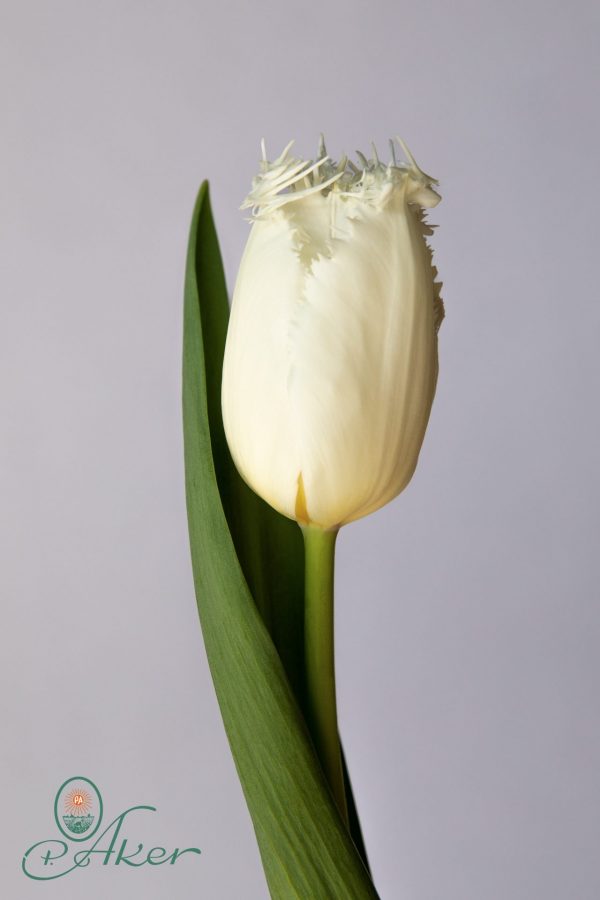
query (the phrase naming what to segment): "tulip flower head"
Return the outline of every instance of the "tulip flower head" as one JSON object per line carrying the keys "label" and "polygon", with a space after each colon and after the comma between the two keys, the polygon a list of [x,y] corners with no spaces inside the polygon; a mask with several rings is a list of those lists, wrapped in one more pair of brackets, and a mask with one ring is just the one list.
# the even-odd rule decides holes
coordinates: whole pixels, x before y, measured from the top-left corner
{"label": "tulip flower head", "polygon": [[415,469],[433,401],[438,373],[437,334],[444,312],[427,237],[432,233],[423,212],[440,201],[435,180],[423,172],[400,140],[407,161],[398,162],[392,142],[390,164],[381,163],[374,147],[371,160],[358,153],[358,166],[344,156],[338,164],[329,158],[322,139],[316,162],[291,157],[291,144],[271,163],[263,147],[262,167],[242,208],[252,209],[251,229],[235,285],[223,366],[222,407],[226,437],[236,466],[247,483],[279,512],[304,524],[332,530],[383,507],[406,487]]}

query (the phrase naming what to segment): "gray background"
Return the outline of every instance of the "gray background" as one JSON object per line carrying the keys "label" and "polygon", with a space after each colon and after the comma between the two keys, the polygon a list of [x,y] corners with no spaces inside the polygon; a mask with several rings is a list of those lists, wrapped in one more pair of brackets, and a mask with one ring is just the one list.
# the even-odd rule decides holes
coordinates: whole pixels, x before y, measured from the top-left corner
{"label": "gray background", "polygon": [[[418,471],[406,493],[384,510],[343,530],[338,543],[337,652],[341,724],[377,885],[384,900],[594,900],[600,895],[598,656],[598,296],[597,161],[598,7],[586,2],[330,2],[321,7],[280,2],[20,2],[1,3],[3,164],[0,170],[2,234],[1,370],[2,794],[0,881],[4,898],[50,897],[259,900],[268,896],[250,822],[224,737],[201,640],[192,588],[184,504],[180,410],[181,293],[188,224],[198,183],[209,176],[230,286],[248,230],[238,207],[256,170],[260,137],[265,136],[272,155],[294,136],[299,152],[313,156],[321,129],[334,156],[400,132],[425,170],[441,179],[444,201],[434,212],[436,261],[445,284],[439,388]],[[135,802],[153,803],[159,811],[128,834],[132,842],[202,847],[202,858],[184,858],[174,867],[123,871],[98,865],[45,886],[26,880],[19,868],[24,848],[53,834],[51,802],[61,781],[78,773],[94,779],[114,815]]]}

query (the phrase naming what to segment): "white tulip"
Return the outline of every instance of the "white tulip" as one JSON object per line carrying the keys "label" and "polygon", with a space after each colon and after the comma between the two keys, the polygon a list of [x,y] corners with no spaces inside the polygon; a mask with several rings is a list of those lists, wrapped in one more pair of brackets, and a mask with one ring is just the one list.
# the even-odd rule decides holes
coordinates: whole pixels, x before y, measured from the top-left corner
{"label": "white tulip", "polygon": [[236,282],[225,351],[222,388],[222,408],[226,436],[235,463],[244,480],[277,511],[304,524],[332,530],[379,509],[403,491],[415,470],[435,391],[438,370],[437,331],[444,314],[426,235],[431,234],[422,210],[436,205],[440,198],[431,185],[438,183],[421,171],[401,141],[408,162],[398,163],[392,148],[392,162],[382,165],[374,149],[371,161],[359,153],[360,169],[345,158],[337,165],[326,155],[322,141],[317,163],[290,157],[291,143],[273,163],[267,161],[264,146],[261,170],[243,207],[253,209],[253,223]]}

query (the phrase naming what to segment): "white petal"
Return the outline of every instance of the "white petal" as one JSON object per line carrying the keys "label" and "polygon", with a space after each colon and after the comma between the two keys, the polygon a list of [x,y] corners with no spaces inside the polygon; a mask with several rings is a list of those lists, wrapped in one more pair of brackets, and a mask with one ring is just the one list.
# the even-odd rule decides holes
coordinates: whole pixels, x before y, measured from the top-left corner
{"label": "white petal", "polygon": [[282,214],[277,213],[267,219],[254,223],[240,266],[233,298],[224,359],[222,391],[222,406],[225,431],[234,461],[241,475],[260,496],[285,515],[294,518],[299,461],[294,441],[285,376],[289,365],[288,331],[293,301],[302,291],[303,270],[293,246],[293,235],[288,226],[281,224]]}
{"label": "white petal", "polygon": [[381,211],[362,204],[351,211],[357,218],[348,219],[343,202],[330,195],[330,217],[338,234],[346,231],[347,236],[333,241],[331,258],[323,256],[314,262],[304,288],[305,301],[297,323],[289,388],[290,406],[293,410],[309,518],[324,527],[333,527],[359,517],[391,500],[406,485],[414,470],[432,402],[437,370],[436,342],[433,324],[432,275],[419,227],[410,210],[398,200]]}

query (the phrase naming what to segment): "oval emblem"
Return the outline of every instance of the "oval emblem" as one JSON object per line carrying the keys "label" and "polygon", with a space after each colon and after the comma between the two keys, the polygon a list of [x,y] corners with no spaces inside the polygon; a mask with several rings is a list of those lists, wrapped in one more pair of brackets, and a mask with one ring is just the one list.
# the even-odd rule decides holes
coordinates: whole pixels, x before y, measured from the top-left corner
{"label": "oval emblem", "polygon": [[98,828],[101,822],[103,809],[102,799],[99,791],[92,781],[82,776],[78,776],[65,781],[57,793],[54,805],[54,814],[57,825],[62,834],[70,840],[77,841],[82,841],[92,836]]}

